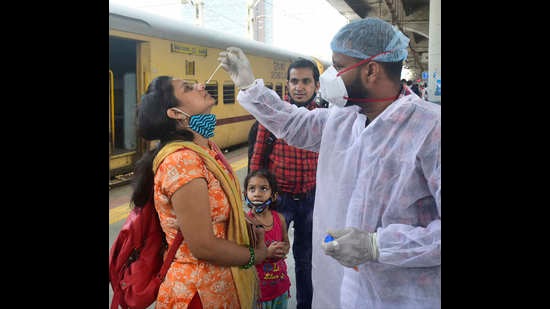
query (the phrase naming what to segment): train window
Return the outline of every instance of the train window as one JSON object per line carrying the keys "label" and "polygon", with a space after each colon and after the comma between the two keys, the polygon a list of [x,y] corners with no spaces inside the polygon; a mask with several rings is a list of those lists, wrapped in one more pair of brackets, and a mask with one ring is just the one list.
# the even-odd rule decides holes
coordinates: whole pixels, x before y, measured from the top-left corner
{"label": "train window", "polygon": [[231,81],[224,81],[223,88],[223,103],[226,104],[234,104],[235,102],[235,86],[233,82]]}
{"label": "train window", "polygon": [[186,75],[195,75],[195,61],[191,61],[185,60],[185,67]]}
{"label": "train window", "polygon": [[273,83],[269,82],[266,82],[264,85],[268,88],[273,89]]}
{"label": "train window", "polygon": [[181,78],[187,83],[193,85],[197,83],[197,80],[189,79]]}
{"label": "train window", "polygon": [[218,102],[218,82],[216,81],[210,81],[205,87],[206,91],[215,99],[215,103],[217,106]]}
{"label": "train window", "polygon": [[282,100],[283,98],[283,92],[282,94],[283,88],[282,83],[277,83],[275,87],[275,92],[279,95]]}

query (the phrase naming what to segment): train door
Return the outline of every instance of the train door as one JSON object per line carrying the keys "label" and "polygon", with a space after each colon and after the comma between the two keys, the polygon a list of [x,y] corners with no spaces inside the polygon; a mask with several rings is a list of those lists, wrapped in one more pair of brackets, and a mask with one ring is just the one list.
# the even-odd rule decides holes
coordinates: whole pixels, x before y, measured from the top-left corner
{"label": "train door", "polygon": [[136,134],[136,110],[140,94],[143,93],[143,84],[146,79],[141,59],[144,55],[148,56],[148,44],[145,49],[139,41],[110,36],[109,49],[109,153],[110,185],[119,182],[128,180],[135,162],[143,152],[143,147]]}

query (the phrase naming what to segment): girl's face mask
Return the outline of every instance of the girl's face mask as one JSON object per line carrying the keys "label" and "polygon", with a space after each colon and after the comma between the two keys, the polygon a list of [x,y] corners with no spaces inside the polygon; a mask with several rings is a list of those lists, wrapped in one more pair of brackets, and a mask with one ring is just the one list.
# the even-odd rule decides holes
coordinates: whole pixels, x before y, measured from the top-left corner
{"label": "girl's face mask", "polygon": [[262,203],[255,203],[249,200],[247,196],[245,196],[245,201],[248,207],[253,208],[255,213],[259,214],[263,212],[272,202],[272,198],[270,198],[264,202]]}

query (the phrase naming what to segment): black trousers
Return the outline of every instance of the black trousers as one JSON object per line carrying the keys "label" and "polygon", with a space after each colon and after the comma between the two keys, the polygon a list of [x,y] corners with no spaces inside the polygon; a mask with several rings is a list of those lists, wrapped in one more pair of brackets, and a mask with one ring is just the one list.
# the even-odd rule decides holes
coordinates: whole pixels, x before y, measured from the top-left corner
{"label": "black trousers", "polygon": [[295,264],[296,289],[297,309],[311,309],[313,290],[311,274],[312,248],[312,218],[314,206],[315,193],[315,189],[303,194],[296,195],[290,193],[282,192],[280,204],[275,209],[284,216],[288,228],[291,222],[294,222],[294,237],[292,247]]}

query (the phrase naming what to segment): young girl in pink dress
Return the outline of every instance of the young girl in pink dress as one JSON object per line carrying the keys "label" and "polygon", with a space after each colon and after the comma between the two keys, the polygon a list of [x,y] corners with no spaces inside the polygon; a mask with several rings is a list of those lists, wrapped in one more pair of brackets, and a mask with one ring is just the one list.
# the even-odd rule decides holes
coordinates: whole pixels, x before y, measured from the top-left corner
{"label": "young girl in pink dress", "polygon": [[265,232],[265,244],[268,249],[267,256],[263,263],[255,265],[258,274],[260,286],[260,296],[258,300],[258,308],[267,309],[286,309],[287,307],[290,290],[290,280],[287,273],[287,266],[285,262],[286,255],[288,254],[290,247],[285,220],[283,216],[274,210],[278,196],[278,187],[274,176],[268,171],[264,169],[259,169],[248,174],[244,181],[244,187],[246,191],[244,193],[246,204],[250,209],[247,216],[253,216],[264,226]]}

